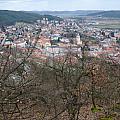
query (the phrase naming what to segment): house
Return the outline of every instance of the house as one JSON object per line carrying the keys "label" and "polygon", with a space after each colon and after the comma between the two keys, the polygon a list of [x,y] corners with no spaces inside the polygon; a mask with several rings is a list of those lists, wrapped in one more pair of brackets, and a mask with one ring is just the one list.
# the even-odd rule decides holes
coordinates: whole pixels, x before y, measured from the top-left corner
{"label": "house", "polygon": [[51,43],[54,44],[60,42],[60,36],[61,38],[60,34],[55,34],[51,35]]}
{"label": "house", "polygon": [[36,46],[41,48],[45,48],[51,46],[51,44],[50,39],[45,37],[46,36],[41,36],[39,40],[37,41],[37,45]]}
{"label": "house", "polygon": [[1,43],[1,45],[7,47],[11,47],[15,46],[14,41],[13,43],[13,39],[4,38]]}

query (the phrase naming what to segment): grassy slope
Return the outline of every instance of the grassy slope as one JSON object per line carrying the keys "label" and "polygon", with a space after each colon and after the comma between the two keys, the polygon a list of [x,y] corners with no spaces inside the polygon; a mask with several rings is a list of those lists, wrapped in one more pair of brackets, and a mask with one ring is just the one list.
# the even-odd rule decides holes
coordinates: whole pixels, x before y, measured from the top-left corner
{"label": "grassy slope", "polygon": [[103,12],[96,13],[90,14],[87,15],[89,16],[98,16],[112,18],[120,18],[120,11],[105,11]]}

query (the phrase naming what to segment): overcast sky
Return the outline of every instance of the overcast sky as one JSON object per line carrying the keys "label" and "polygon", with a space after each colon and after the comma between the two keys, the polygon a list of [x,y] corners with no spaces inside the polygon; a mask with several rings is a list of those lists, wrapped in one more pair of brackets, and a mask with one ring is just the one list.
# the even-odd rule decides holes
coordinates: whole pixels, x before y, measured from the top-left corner
{"label": "overcast sky", "polygon": [[0,0],[0,9],[3,10],[21,10],[30,11],[35,10],[35,11],[52,10],[52,11],[57,10],[58,12],[58,10],[62,11],[67,10],[71,11],[69,10],[120,10],[120,0]]}

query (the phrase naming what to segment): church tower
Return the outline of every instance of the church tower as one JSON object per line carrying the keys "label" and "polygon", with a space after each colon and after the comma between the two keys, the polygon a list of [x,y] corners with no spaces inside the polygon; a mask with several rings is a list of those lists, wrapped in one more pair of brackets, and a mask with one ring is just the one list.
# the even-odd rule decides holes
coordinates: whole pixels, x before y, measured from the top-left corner
{"label": "church tower", "polygon": [[79,34],[77,34],[76,39],[76,44],[78,45],[82,45],[82,42]]}

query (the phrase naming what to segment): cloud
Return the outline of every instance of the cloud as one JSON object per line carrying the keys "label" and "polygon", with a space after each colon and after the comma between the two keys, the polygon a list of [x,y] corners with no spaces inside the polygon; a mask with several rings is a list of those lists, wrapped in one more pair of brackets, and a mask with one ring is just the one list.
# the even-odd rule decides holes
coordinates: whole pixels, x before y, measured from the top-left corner
{"label": "cloud", "polygon": [[[34,0],[35,1],[31,0],[5,0],[4,3],[3,1],[1,5],[0,3],[0,9],[5,10],[3,9],[12,10],[23,10],[28,11],[29,9],[29,11],[41,9],[39,10],[46,10],[46,9],[48,6],[48,2],[45,0],[38,0],[40,1]],[[0,0],[1,3],[2,0]]]}
{"label": "cloud", "polygon": [[0,0],[0,9],[15,10],[80,10],[80,9],[84,10],[97,9],[95,10],[99,9],[112,10],[120,9],[120,1],[118,0]]}

